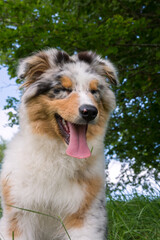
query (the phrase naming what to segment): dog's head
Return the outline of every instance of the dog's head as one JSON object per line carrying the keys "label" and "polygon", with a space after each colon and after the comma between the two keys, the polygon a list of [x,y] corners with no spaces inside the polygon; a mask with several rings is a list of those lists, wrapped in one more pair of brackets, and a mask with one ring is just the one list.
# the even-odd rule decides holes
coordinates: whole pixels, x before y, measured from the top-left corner
{"label": "dog's head", "polygon": [[25,89],[22,100],[26,107],[29,121],[35,134],[40,134],[47,135],[52,138],[58,138],[65,142],[67,146],[66,154],[78,158],[85,158],[90,156],[90,151],[86,142],[94,138],[98,135],[104,135],[106,123],[110,113],[115,108],[115,98],[113,93],[110,89],[108,84],[106,78],[113,84],[117,84],[117,77],[115,68],[109,60],[105,60],[91,51],[87,52],[82,52],[76,55],[70,56],[65,52],[54,49],[50,49],[45,51],[42,51],[21,61],[18,70],[18,77],[25,80],[23,86]]}

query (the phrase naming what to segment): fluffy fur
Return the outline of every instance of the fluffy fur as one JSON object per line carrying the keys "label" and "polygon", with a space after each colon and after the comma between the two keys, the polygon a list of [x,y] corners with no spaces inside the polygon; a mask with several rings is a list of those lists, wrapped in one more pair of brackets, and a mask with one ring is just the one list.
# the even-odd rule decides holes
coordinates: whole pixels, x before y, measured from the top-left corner
{"label": "fluffy fur", "polygon": [[[11,240],[13,231],[15,240],[67,240],[68,237],[63,227],[59,221],[55,219],[34,213],[14,208],[13,206],[40,212],[54,216],[60,216],[72,240],[104,240],[106,229],[105,196],[104,184],[105,180],[104,173],[104,149],[103,142],[107,124],[110,113],[115,107],[115,98],[107,83],[106,78],[113,84],[117,84],[117,77],[115,68],[109,60],[104,60],[99,56],[92,52],[83,52],[70,57],[67,53],[53,49],[49,49],[37,53],[21,61],[18,70],[18,77],[25,80],[23,85],[24,89],[20,107],[20,131],[8,146],[2,167],[1,178],[1,191],[3,212],[3,216],[0,222],[0,235],[2,239]],[[86,145],[84,133],[82,138],[86,149],[89,156],[83,157],[83,149],[79,150],[77,157],[70,156],[75,153],[73,144],[70,145],[71,150],[66,153],[66,150],[71,139],[69,127],[71,125],[72,131],[74,128],[86,131]]]}

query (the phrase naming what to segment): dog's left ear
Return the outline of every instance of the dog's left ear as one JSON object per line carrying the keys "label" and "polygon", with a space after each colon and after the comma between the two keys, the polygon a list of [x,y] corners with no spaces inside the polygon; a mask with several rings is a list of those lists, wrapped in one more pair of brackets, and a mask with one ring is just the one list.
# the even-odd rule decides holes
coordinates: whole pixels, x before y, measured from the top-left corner
{"label": "dog's left ear", "polygon": [[25,78],[25,81],[22,87],[27,87],[31,85],[33,83],[38,80],[38,79],[44,72],[50,68],[50,65],[48,57],[44,52],[40,52],[36,54],[21,60],[20,61],[18,69],[18,78],[24,80]]}
{"label": "dog's left ear", "polygon": [[77,55],[79,60],[82,61],[86,62],[86,63],[91,65],[97,73],[101,75],[106,77],[112,84],[117,85],[118,85],[119,82],[118,81],[117,71],[113,64],[107,59],[102,59],[101,56],[97,55],[95,52],[89,51],[85,51],[87,52],[81,52]]}
{"label": "dog's left ear", "polygon": [[111,83],[111,84],[116,85],[120,84],[119,83],[117,73],[117,71],[114,65],[108,60],[101,59],[103,60],[101,61],[99,61],[99,70],[101,71],[101,75],[103,75],[107,77]]}

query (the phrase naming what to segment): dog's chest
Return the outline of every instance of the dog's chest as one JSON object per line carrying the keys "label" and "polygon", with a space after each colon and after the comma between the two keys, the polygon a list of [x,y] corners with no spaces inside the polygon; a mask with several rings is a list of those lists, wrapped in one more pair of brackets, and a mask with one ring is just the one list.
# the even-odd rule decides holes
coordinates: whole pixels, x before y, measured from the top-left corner
{"label": "dog's chest", "polygon": [[[20,189],[22,189],[21,193],[19,197],[19,201],[21,199],[22,203],[27,204],[23,207],[38,210],[36,211],[41,211],[49,213],[60,214],[66,214],[70,211],[76,211],[79,207],[84,198],[85,193],[84,192],[84,187],[79,184],[75,181],[68,178],[63,170],[53,165],[46,164],[45,166],[39,166],[34,169],[34,163],[30,171],[23,172],[23,177],[20,175],[21,181],[18,181],[18,186],[20,183]],[[28,202],[25,200],[28,199]]]}

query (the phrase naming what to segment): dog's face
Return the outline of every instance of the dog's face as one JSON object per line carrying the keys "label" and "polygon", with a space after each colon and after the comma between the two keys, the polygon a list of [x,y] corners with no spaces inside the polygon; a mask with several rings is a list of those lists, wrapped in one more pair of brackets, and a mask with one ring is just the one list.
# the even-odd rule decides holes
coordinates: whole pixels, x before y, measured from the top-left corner
{"label": "dog's face", "polygon": [[116,84],[117,82],[117,77],[115,69],[111,63],[107,60],[103,60],[99,56],[92,52],[83,52],[73,56],[69,56],[67,53],[54,49],[50,49],[38,53],[21,61],[18,71],[18,77],[27,81],[22,85],[26,88],[22,100],[27,110],[28,117],[34,133],[37,134],[47,135],[52,138],[60,138],[67,145],[67,149],[66,153],[71,156],[78,158],[85,158],[90,156],[90,151],[86,142],[94,138],[98,135],[103,135],[105,130],[105,126],[110,113],[115,108],[115,98],[106,81],[106,77],[111,81],[109,82]]}

